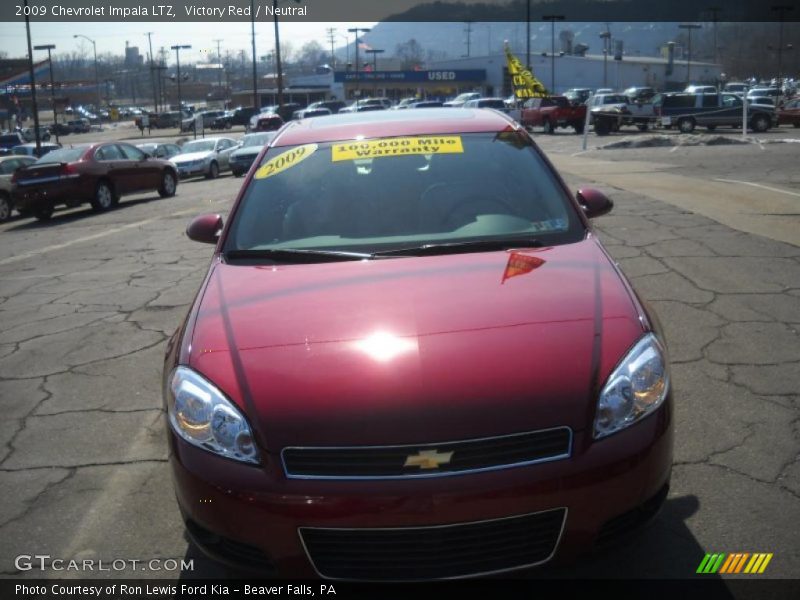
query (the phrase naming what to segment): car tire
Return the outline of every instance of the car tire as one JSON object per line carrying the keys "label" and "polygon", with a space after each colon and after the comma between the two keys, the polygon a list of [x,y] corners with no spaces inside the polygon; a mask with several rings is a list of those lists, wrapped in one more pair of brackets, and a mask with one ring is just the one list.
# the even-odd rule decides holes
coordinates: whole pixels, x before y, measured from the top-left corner
{"label": "car tire", "polygon": [[580,122],[576,122],[571,125],[574,129],[576,134],[582,134],[584,131],[584,123]]}
{"label": "car tire", "polygon": [[11,216],[12,210],[12,204],[10,199],[8,195],[4,193],[0,193],[0,223],[8,221]]}
{"label": "car tire", "polygon": [[646,123],[639,123],[638,122],[637,127],[639,130],[639,131],[644,132],[648,131],[648,124]]}
{"label": "car tire", "polygon": [[212,179],[216,179],[219,175],[219,167],[216,161],[212,161],[209,166],[209,170],[205,178]]}
{"label": "car tire", "polygon": [[751,122],[751,127],[755,132],[762,133],[767,131],[770,127],[770,121],[768,117],[762,114],[759,114],[754,117]]}
{"label": "car tire", "polygon": [[714,132],[716,129],[716,125],[707,125],[706,128],[708,132]]}
{"label": "car tire", "polygon": [[609,134],[611,130],[610,124],[604,119],[596,119],[594,126],[595,134],[599,136],[604,136]]}
{"label": "car tire", "polygon": [[545,134],[551,135],[555,133],[555,128],[553,124],[549,119],[545,119],[543,123],[543,129]]}
{"label": "car tire", "polygon": [[177,186],[177,180],[175,174],[169,170],[165,170],[163,174],[160,186],[158,190],[159,196],[163,198],[175,196]]}
{"label": "car tire", "polygon": [[47,221],[52,217],[54,210],[52,206],[47,207],[39,208],[32,211],[33,216],[40,221]]}
{"label": "car tire", "polygon": [[695,128],[695,123],[694,119],[688,118],[683,118],[678,121],[677,125],[680,132],[688,134],[693,132]]}
{"label": "car tire", "polygon": [[107,181],[100,181],[97,186],[94,197],[91,201],[92,209],[97,212],[102,212],[110,209],[114,207],[116,203],[113,189]]}

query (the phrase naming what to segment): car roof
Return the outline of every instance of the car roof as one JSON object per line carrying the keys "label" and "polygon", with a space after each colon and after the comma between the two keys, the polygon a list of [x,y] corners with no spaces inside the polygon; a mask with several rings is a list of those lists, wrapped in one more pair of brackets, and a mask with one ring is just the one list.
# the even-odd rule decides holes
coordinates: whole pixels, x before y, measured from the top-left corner
{"label": "car roof", "polygon": [[464,133],[497,132],[509,127],[517,127],[511,119],[501,113],[479,109],[449,108],[424,108],[413,111],[381,111],[341,114],[318,117],[314,119],[289,122],[275,140],[274,146],[281,146],[352,139],[362,136],[366,138]]}
{"label": "car roof", "polygon": [[26,159],[33,158],[26,155],[22,155],[11,154],[7,155],[0,156],[0,162],[3,162],[8,160],[17,159]]}

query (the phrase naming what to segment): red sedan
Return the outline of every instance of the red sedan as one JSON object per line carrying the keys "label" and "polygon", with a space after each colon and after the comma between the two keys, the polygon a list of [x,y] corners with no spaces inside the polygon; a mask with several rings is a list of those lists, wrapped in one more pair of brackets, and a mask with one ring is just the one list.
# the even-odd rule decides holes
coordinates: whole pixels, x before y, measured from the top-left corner
{"label": "red sedan", "polygon": [[257,158],[224,227],[220,215],[198,216],[186,230],[191,239],[216,244],[211,266],[187,317],[168,345],[164,381],[171,463],[178,502],[189,534],[201,549],[219,560],[276,574],[359,580],[456,578],[506,572],[572,558],[649,520],[668,494],[673,448],[673,411],[666,353],[659,327],[592,231],[589,219],[609,212],[613,203],[598,191],[583,188],[574,197],[523,128],[497,111],[439,108],[324,117],[287,124]]}
{"label": "red sedan", "polygon": [[800,98],[796,98],[787,102],[778,109],[778,124],[791,124],[796,128],[800,128]]}
{"label": "red sedan", "polygon": [[173,196],[176,192],[178,178],[174,165],[168,161],[150,158],[141,150],[129,144],[118,142],[109,142],[63,148],[47,153],[33,164],[17,172],[14,178],[13,198],[16,208],[23,214],[32,214],[40,220],[50,219],[57,205],[76,206],[89,202],[94,210],[103,211],[116,206],[121,195],[157,191],[161,197]]}

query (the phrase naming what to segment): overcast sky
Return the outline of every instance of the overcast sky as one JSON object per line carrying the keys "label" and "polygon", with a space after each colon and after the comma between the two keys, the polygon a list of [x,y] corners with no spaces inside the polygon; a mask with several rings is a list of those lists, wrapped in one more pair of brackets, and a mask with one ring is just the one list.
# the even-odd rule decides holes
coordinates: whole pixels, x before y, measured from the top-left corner
{"label": "overcast sky", "polygon": [[[244,50],[250,55],[250,24],[246,22],[212,22],[190,23],[142,22],[80,23],[31,22],[32,45],[55,44],[54,55],[81,50],[81,44],[91,58],[92,46],[86,40],[72,38],[74,34],[82,34],[96,41],[98,54],[109,52],[123,56],[126,40],[133,46],[138,46],[141,54],[146,57],[148,50],[147,30],[152,32],[153,51],[157,55],[159,48],[179,44],[191,44],[193,49],[181,51],[181,58],[186,57],[187,62],[206,60],[209,52],[216,55],[216,39],[220,39],[223,57],[227,49],[233,53]],[[337,28],[337,47],[344,46],[346,38],[352,44],[353,34],[347,34],[348,27],[371,27],[375,23],[309,23],[287,22],[280,24],[281,43],[290,42],[295,50],[310,40],[318,40],[326,49],[330,47],[325,29],[332,27]],[[0,50],[8,53],[9,58],[23,58],[28,54],[24,22],[0,22]],[[274,48],[273,23],[260,21],[256,26],[256,51],[259,56],[266,54]]]}

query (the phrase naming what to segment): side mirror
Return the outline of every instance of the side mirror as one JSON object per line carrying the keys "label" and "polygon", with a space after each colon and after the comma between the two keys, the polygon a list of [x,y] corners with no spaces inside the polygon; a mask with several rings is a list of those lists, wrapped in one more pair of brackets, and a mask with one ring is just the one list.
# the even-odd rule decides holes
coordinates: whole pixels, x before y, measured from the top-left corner
{"label": "side mirror", "polygon": [[576,195],[576,199],[582,208],[587,218],[595,218],[609,213],[613,208],[613,202],[601,192],[592,188],[587,188],[583,189],[579,189]]}
{"label": "side mirror", "polygon": [[191,221],[186,230],[186,234],[191,240],[204,243],[216,244],[223,227],[223,220],[221,215],[217,214],[207,214],[196,217]]}

